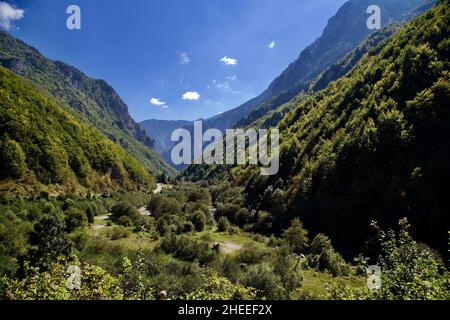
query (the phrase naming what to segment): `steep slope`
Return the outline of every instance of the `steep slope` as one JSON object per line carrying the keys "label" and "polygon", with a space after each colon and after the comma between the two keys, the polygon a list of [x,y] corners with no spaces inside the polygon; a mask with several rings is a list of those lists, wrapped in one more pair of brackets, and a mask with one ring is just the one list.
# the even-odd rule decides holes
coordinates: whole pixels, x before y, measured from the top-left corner
{"label": "steep slope", "polygon": [[105,137],[98,130],[80,122],[64,110],[66,108],[57,100],[33,86],[27,81],[0,66],[0,140],[1,150],[0,157],[2,165],[0,169],[0,178],[3,191],[16,186],[15,195],[29,195],[45,186],[52,186],[49,190],[59,190],[72,191],[84,187],[92,190],[101,191],[115,189],[136,189],[140,188],[151,189],[155,184],[154,179],[141,163],[122,148]]}
{"label": "steep slope", "polygon": [[0,65],[25,78],[29,79],[37,86],[62,101],[69,112],[79,119],[96,127],[110,139],[126,149],[144,163],[147,168],[156,174],[163,172],[172,173],[172,170],[153,149],[154,141],[146,135],[145,131],[140,128],[129,115],[128,108],[115,91],[105,81],[91,79],[78,70],[68,65],[58,61],[52,61],[46,58],[33,48],[3,32],[0,32]]}
{"label": "steep slope", "polygon": [[237,168],[234,172],[234,182],[244,187],[248,207],[258,212],[269,211],[270,216],[254,225],[271,233],[284,229],[293,217],[300,217],[312,232],[323,232],[332,237],[338,246],[347,249],[357,249],[368,237],[370,220],[377,220],[386,225],[393,225],[400,217],[408,216],[419,239],[445,251],[447,246],[450,204],[445,190],[450,178],[450,114],[449,110],[450,92],[450,34],[449,30],[450,8],[446,0],[399,31],[384,45],[366,54],[348,75],[331,84],[318,94],[304,99],[278,124],[281,131],[280,173],[269,178],[260,176],[256,167]]}
{"label": "steep slope", "polygon": [[[286,92],[268,101],[257,108],[246,118],[242,120],[235,126],[239,128],[256,128],[254,129],[276,127],[279,123],[288,113],[294,109],[305,99],[334,81],[347,74],[358,62],[365,54],[371,51],[376,50],[378,45],[390,37],[394,32],[399,30],[400,25],[394,24],[372,34],[365,40],[342,59],[328,68],[310,83],[308,90],[299,94],[288,102],[283,102],[293,93],[290,91]],[[201,180],[214,184],[230,177],[230,172],[234,166],[218,165],[204,165],[192,165],[185,169],[181,174],[186,180],[197,182]],[[280,107],[273,109],[277,104]]]}
{"label": "steep slope", "polygon": [[278,98],[279,102],[274,107],[289,101],[300,92],[307,89],[311,81],[315,79],[319,74],[346,55],[370,34],[374,31],[367,28],[366,23],[368,17],[367,8],[371,5],[378,5],[381,9],[382,26],[386,26],[390,22],[407,20],[416,14],[416,10],[428,0],[406,0],[402,1],[392,0],[350,0],[341,7],[335,16],[330,19],[321,37],[303,51],[297,60],[288,66],[286,70],[270,84],[267,90],[257,97],[239,107],[208,120],[203,124],[207,128],[217,128],[222,130],[235,127],[239,120],[246,117],[253,110],[272,99]]}
{"label": "steep slope", "polygon": [[[379,5],[382,11],[382,25],[386,26],[396,21],[406,21],[428,9],[433,1],[423,0],[408,0],[404,1],[390,0],[351,0],[344,4],[335,15],[329,21],[321,36],[311,45],[301,52],[297,60],[288,66],[286,70],[270,84],[269,88],[260,95],[238,107],[203,121],[203,129],[216,128],[223,131],[230,128],[240,128],[263,124],[262,118],[270,118],[268,124],[275,124],[286,111],[271,113],[281,106],[287,103],[302,92],[308,90],[312,82],[327,69],[347,55],[367,37],[375,31],[367,28],[366,23],[368,16],[367,11],[368,5]],[[327,83],[344,74],[335,74],[334,78],[323,79]],[[186,128],[193,131],[191,122]],[[160,121],[159,126],[163,127],[166,123]],[[168,154],[171,150],[164,150],[163,154]],[[164,144],[172,146],[167,140]]]}
{"label": "steep slope", "polygon": [[[372,47],[393,32],[390,26],[396,22],[407,21],[429,9],[435,1],[394,1],[390,0],[377,2],[371,1],[356,0],[348,2],[341,7],[336,15],[330,20],[321,37],[301,53],[299,58],[286,69],[270,86],[268,91],[273,93],[264,102],[257,106],[245,117],[243,117],[234,127],[243,127],[250,126],[255,121],[265,116],[300,93],[309,89],[315,91],[322,89],[327,86],[329,82],[333,81],[342,76],[354,65],[368,47]],[[365,25],[368,16],[366,12],[368,5],[380,5],[382,21],[382,25],[388,27],[382,32],[369,30]],[[362,40],[372,33],[377,33],[376,37],[371,38],[367,41]],[[364,42],[357,49],[352,49],[362,41]],[[342,61],[338,61],[346,55],[350,55]],[[313,81],[318,83],[313,86]],[[319,76],[319,81],[315,78]]]}
{"label": "steep slope", "polygon": [[277,125],[278,123],[288,111],[290,111],[295,104],[293,101],[299,101],[308,94],[312,94],[321,90],[328,86],[328,84],[340,78],[349,72],[366,53],[376,47],[379,43],[388,38],[402,26],[394,23],[372,34],[344,57],[336,63],[330,66],[317,77],[308,83],[308,87],[301,90],[306,94],[302,95],[296,94],[296,100],[290,100],[290,97],[295,94],[297,87],[288,90],[275,97],[270,99],[251,112],[247,117],[240,120],[235,127],[243,127],[268,128]]}

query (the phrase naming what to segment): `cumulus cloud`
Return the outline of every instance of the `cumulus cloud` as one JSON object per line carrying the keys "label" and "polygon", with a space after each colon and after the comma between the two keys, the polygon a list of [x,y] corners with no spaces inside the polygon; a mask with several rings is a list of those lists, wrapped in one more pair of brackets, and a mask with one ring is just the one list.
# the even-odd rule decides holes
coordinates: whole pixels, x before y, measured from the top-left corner
{"label": "cumulus cloud", "polygon": [[159,98],[151,98],[150,101],[151,104],[157,106],[158,106],[165,109],[168,108],[168,104],[167,106],[166,102],[161,101]]}
{"label": "cumulus cloud", "polygon": [[180,64],[185,65],[189,64],[191,61],[191,60],[186,52],[182,52],[178,51],[177,54],[179,56]]}
{"label": "cumulus cloud", "polygon": [[182,99],[184,100],[188,100],[195,101],[200,99],[200,94],[197,92],[193,91],[189,91],[184,94],[183,93]]}
{"label": "cumulus cloud", "polygon": [[235,59],[225,56],[226,57],[223,57],[220,61],[226,65],[237,65],[238,61],[239,60]]}
{"label": "cumulus cloud", "polygon": [[0,1],[0,28],[7,30],[10,30],[12,26],[12,22],[15,21],[22,19],[24,16],[24,10],[15,8],[8,3],[3,1]]}
{"label": "cumulus cloud", "polygon": [[273,49],[275,48],[276,44],[275,40],[274,42],[273,40],[268,46],[268,48]]}

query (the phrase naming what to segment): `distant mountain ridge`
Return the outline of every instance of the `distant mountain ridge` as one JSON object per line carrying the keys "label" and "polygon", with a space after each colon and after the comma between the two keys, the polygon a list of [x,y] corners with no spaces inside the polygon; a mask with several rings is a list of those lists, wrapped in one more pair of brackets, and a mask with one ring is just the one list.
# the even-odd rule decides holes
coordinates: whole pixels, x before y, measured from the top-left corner
{"label": "distant mountain ridge", "polygon": [[[234,123],[233,126],[248,126],[252,122],[245,117],[252,118],[251,113],[261,108],[273,109],[290,100],[301,92],[308,90],[312,81],[330,66],[335,64],[371,34],[378,30],[368,30],[366,23],[369,16],[366,9],[371,5],[379,5],[381,12],[382,26],[386,26],[393,22],[407,21],[425,11],[431,6],[434,1],[418,0],[408,0],[404,1],[390,0],[352,0],[345,3],[329,21],[322,34],[314,43],[302,51],[297,60],[289,65],[287,69],[271,83],[269,87],[262,95],[269,98],[263,98],[263,102],[258,105],[248,112],[246,108],[237,107],[242,111],[242,116],[239,122]],[[427,2],[431,2],[429,6],[423,7]],[[275,99],[277,103],[270,102]]]}
{"label": "distant mountain ridge", "polygon": [[171,135],[173,131],[177,129],[191,126],[192,121],[188,121],[180,120],[176,121],[164,120],[155,120],[151,119],[139,123],[142,129],[147,132],[151,132],[153,137],[155,140],[155,150],[167,161],[165,162],[171,163],[171,150],[175,143],[171,141]]}
{"label": "distant mountain ridge", "polygon": [[[297,96],[300,92],[308,90],[312,81],[328,68],[336,63],[376,30],[369,30],[365,24],[369,16],[366,9],[371,5],[379,5],[382,11],[382,24],[385,26],[394,21],[407,20],[423,12],[426,8],[420,8],[430,2],[425,0],[407,0],[403,1],[391,0],[350,0],[339,9],[335,16],[330,19],[321,36],[311,45],[304,49],[297,60],[289,65],[285,71],[273,81],[263,93],[240,106],[204,121],[203,126],[204,130],[211,128],[216,128],[222,131],[231,128],[248,126],[261,117]],[[186,128],[192,130],[192,124]],[[158,124],[163,126],[164,122]]]}
{"label": "distant mountain ridge", "polygon": [[88,77],[79,70],[60,61],[53,61],[45,57],[36,49],[4,32],[0,32],[0,65],[29,80],[39,88],[66,103],[66,110],[79,119],[94,126],[114,142],[123,147],[140,160],[150,170],[155,174],[163,173],[173,173],[173,169],[153,150],[154,141],[151,137],[151,131],[147,135],[131,117],[127,106],[111,86],[102,80],[96,80]]}

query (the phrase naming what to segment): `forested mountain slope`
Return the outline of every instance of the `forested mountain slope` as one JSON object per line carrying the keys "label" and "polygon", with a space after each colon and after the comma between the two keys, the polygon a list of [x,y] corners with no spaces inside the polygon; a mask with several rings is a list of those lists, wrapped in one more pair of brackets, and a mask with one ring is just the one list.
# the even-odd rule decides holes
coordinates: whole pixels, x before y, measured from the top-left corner
{"label": "forested mountain slope", "polygon": [[72,114],[83,122],[89,123],[96,127],[110,139],[127,150],[144,163],[147,168],[156,174],[163,172],[172,173],[172,170],[153,149],[154,141],[135,122],[128,113],[128,107],[114,90],[104,80],[95,80],[88,77],[80,71],[64,63],[47,59],[35,49],[4,32],[0,32],[0,65],[25,78],[29,79],[39,88],[64,102],[63,106]]}
{"label": "forested mountain slope", "polygon": [[[374,31],[367,28],[366,24],[368,16],[367,9],[370,5],[378,5],[382,13],[381,17],[383,27],[393,22],[407,20],[416,14],[417,9],[430,1],[422,0],[407,0],[403,1],[391,0],[350,0],[343,5],[329,21],[321,36],[312,44],[300,53],[298,59],[289,65],[269,86],[261,95],[238,107],[206,121],[204,126],[208,128],[217,128],[223,130],[235,127],[240,120],[245,118],[254,110],[262,106],[272,103],[271,109],[273,109],[290,100],[302,91],[308,89],[310,82],[330,66],[338,61],[346,55],[370,34]],[[251,123],[247,121],[244,125]],[[273,104],[273,100],[277,101]]]}
{"label": "forested mountain slope", "polygon": [[[398,24],[408,21],[414,17],[421,14],[430,8],[434,1],[393,1],[389,0],[377,2],[356,0],[347,2],[329,22],[322,36],[302,53],[299,58],[286,69],[271,85],[268,89],[277,93],[252,110],[250,114],[239,121],[235,126],[240,127],[251,126],[256,121],[268,115],[272,111],[286,103],[303,91],[317,91],[327,86],[329,82],[334,81],[348,72],[365,52],[386,37],[390,36]],[[368,6],[373,4],[380,5],[383,31],[369,30],[365,25],[367,17],[366,11]],[[364,40],[370,34],[369,38]]]}
{"label": "forested mountain slope", "polygon": [[369,226],[371,219],[386,225],[392,225],[402,217],[407,216],[415,227],[414,231],[419,239],[446,251],[450,207],[445,189],[450,177],[450,83],[449,62],[450,50],[449,25],[450,11],[448,1],[440,1],[437,6],[404,27],[381,46],[365,55],[351,72],[315,95],[301,99],[296,108],[280,122],[281,137],[280,174],[268,178],[259,175],[259,169],[254,167],[238,168],[233,170],[234,183],[244,187],[248,207],[255,210],[255,226],[266,232],[277,232],[286,227],[293,217],[300,217],[312,232],[322,232],[332,237],[340,248],[356,249],[370,237]]}
{"label": "forested mountain slope", "polygon": [[[2,192],[14,192],[14,196],[27,196],[41,190],[47,190],[54,192],[74,192],[83,188],[99,192],[117,189],[129,190],[142,189],[151,190],[155,184],[155,180],[144,166],[125,150],[105,137],[96,129],[80,122],[66,111],[60,101],[37,89],[27,81],[0,66],[0,144],[1,148],[0,159],[0,176]],[[45,186],[51,186],[48,190]]]}
{"label": "forested mountain slope", "polygon": [[[276,127],[281,120],[291,111],[297,107],[304,99],[326,87],[330,83],[346,75],[358,62],[366,53],[372,50],[378,50],[376,47],[383,41],[385,41],[401,27],[401,25],[394,24],[372,34],[365,40],[342,59],[328,68],[309,84],[307,91],[301,93],[288,102],[284,103],[282,101],[287,97],[283,94],[263,104],[256,109],[246,118],[241,120],[237,125],[237,127],[258,129]],[[188,180],[196,182],[203,180],[207,180],[210,185],[230,177],[230,172],[234,166],[224,165],[191,165],[180,174]],[[270,110],[277,105],[281,105],[274,110]],[[286,94],[291,94],[292,92]]]}
{"label": "forested mountain slope", "polygon": [[[267,124],[273,125],[280,121],[286,110],[282,112],[273,112],[303,92],[308,91],[313,81],[329,68],[340,61],[371,34],[377,31],[367,28],[366,23],[369,16],[366,9],[371,5],[378,5],[382,12],[382,25],[386,27],[394,22],[406,21],[428,9],[434,1],[422,0],[409,0],[405,1],[387,0],[351,0],[344,4],[329,21],[321,36],[312,44],[302,51],[296,61],[290,64],[286,70],[272,82],[268,88],[258,96],[238,107],[211,118],[203,121],[203,129],[216,128],[224,132],[226,129],[247,127],[263,123],[268,118]],[[345,74],[345,72],[341,74],[327,74],[328,78],[324,78],[325,84]],[[159,127],[170,126],[170,123],[158,122]],[[162,151],[166,156],[166,161],[170,148]],[[192,123],[186,127],[193,131]],[[165,140],[164,145],[174,146]]]}

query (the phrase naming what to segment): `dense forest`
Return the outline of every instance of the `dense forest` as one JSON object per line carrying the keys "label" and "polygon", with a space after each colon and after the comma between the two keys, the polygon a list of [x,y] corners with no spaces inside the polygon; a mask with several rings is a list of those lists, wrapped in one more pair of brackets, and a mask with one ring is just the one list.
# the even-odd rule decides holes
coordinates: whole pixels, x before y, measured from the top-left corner
{"label": "dense forest", "polygon": [[[370,35],[337,61],[307,79],[302,90],[285,92],[263,104],[240,123],[244,125],[280,129],[280,172],[273,176],[261,176],[257,166],[190,166],[177,176],[152,149],[154,140],[143,134],[128,114],[127,107],[107,83],[91,79],[65,64],[48,60],[33,49],[2,32],[0,40],[0,300],[318,300],[450,300],[450,272],[448,268],[449,210],[446,185],[450,178],[450,117],[449,30],[450,8],[448,0],[441,0],[431,9],[407,23],[391,25]],[[381,286],[373,288],[370,279],[372,266],[380,267]]]}
{"label": "dense forest", "polygon": [[302,95],[292,101],[296,106],[277,124],[281,132],[280,173],[269,178],[260,176],[257,168],[249,166],[231,169],[223,166],[212,168],[192,166],[183,173],[189,179],[204,178],[205,183],[213,183],[227,177],[232,183],[243,187],[247,206],[251,210],[270,212],[264,227],[256,230],[270,233],[282,231],[294,217],[299,217],[313,232],[325,232],[332,237],[340,248],[351,251],[360,250],[366,241],[370,241],[368,226],[371,220],[377,220],[389,227],[406,215],[416,226],[414,231],[420,239],[446,252],[449,220],[445,186],[450,173],[448,169],[449,136],[447,107],[449,99],[449,31],[448,27],[449,9],[444,3],[407,25],[386,41],[382,41],[361,58],[355,67],[344,77],[332,83],[318,94]]}
{"label": "dense forest", "polygon": [[130,189],[151,188],[155,185],[154,179],[141,163],[120,147],[106,138],[97,130],[79,122],[62,108],[60,102],[36,89],[24,80],[0,66],[0,99],[2,107],[0,111],[0,143],[2,151],[0,155],[2,166],[0,173],[3,198],[20,196],[39,195],[40,191],[45,192],[76,192],[78,187],[84,187],[96,192],[101,192],[116,188]]}
{"label": "dense forest", "polygon": [[170,175],[174,174],[174,170],[153,150],[154,142],[151,137],[151,132],[146,132],[139,127],[129,115],[127,106],[109,84],[102,80],[97,80],[90,78],[75,68],[59,61],[53,61],[44,57],[40,52],[21,41],[14,38],[5,32],[0,31],[0,65],[16,74],[29,80],[40,90],[62,102],[61,106],[68,112],[80,121],[94,126],[109,139],[128,151],[143,163],[145,167],[156,175],[164,173]]}

